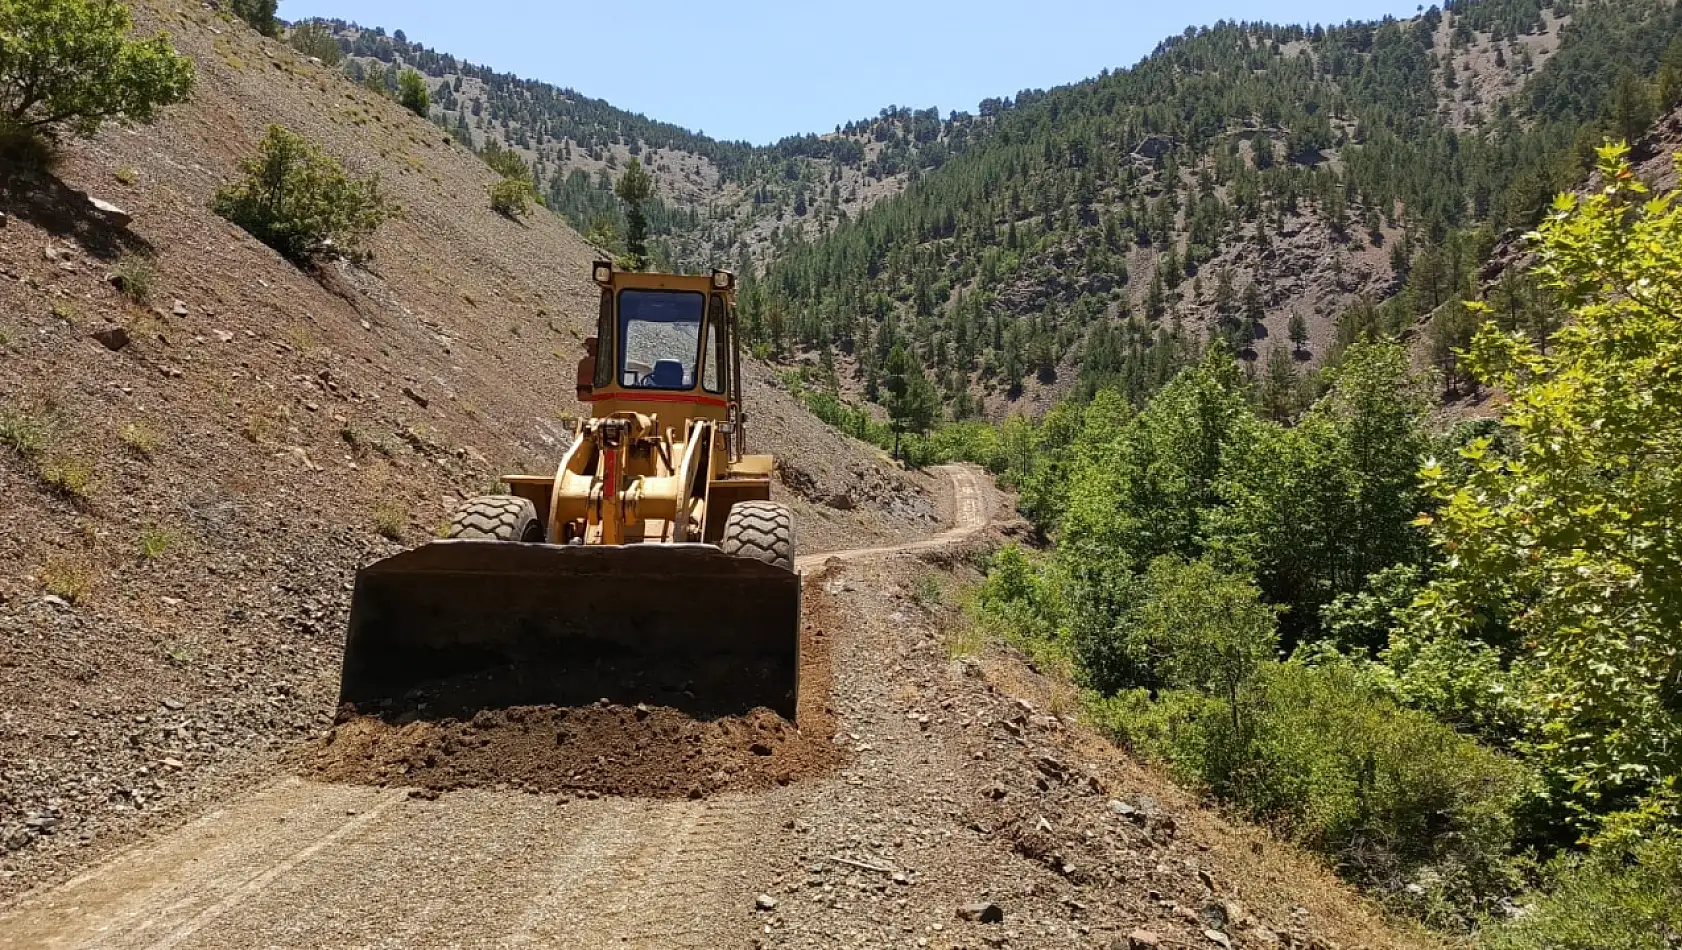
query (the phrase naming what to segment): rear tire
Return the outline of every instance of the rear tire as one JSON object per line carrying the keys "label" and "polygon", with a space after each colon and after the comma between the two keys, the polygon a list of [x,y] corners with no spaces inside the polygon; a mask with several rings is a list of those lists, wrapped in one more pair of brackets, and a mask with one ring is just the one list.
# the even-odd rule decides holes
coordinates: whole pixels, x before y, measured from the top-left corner
{"label": "rear tire", "polygon": [[463,539],[534,543],[543,543],[545,530],[531,501],[515,496],[480,496],[467,501],[458,508],[443,536],[448,539]]}
{"label": "rear tire", "polygon": [[782,504],[766,501],[746,501],[733,504],[728,514],[720,546],[725,553],[735,556],[752,558],[791,571],[795,570],[793,519],[791,510]]}

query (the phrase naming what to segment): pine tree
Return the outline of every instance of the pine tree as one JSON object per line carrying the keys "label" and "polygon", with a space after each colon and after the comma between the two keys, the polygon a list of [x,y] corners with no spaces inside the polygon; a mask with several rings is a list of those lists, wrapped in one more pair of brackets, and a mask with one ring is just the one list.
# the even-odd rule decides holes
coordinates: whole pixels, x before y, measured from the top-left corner
{"label": "pine tree", "polygon": [[1288,335],[1293,347],[1293,352],[1300,355],[1309,338],[1306,322],[1301,314],[1293,311],[1289,319],[1288,328]]}
{"label": "pine tree", "polygon": [[625,204],[627,226],[626,231],[627,264],[632,270],[644,270],[648,265],[647,239],[648,223],[644,206],[653,193],[653,182],[637,158],[631,158],[615,189],[615,193]]}
{"label": "pine tree", "polygon": [[1282,424],[1292,421],[1296,412],[1299,383],[1293,359],[1280,346],[1270,346],[1258,398],[1263,412],[1271,419]]}

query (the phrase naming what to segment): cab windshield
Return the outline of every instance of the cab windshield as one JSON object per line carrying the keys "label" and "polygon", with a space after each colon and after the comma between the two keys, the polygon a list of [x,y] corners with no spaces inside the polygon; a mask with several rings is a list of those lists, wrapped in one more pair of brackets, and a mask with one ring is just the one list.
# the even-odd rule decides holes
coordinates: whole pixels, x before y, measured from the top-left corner
{"label": "cab windshield", "polygon": [[620,382],[626,388],[685,390],[694,387],[705,295],[689,291],[623,290],[618,295],[620,338],[623,342]]}

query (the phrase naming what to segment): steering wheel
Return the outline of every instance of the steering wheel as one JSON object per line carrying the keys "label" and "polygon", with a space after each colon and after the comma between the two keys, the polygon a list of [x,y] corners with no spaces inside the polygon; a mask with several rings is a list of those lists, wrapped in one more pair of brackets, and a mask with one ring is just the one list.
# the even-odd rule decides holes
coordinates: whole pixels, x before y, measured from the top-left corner
{"label": "steering wheel", "polygon": [[639,388],[654,388],[653,373],[651,372],[640,377],[637,384]]}

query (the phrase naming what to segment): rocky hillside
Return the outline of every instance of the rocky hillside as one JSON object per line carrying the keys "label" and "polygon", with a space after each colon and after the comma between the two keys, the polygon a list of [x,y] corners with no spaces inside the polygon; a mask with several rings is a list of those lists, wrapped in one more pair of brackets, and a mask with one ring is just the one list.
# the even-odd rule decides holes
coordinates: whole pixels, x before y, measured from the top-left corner
{"label": "rocky hillside", "polygon": [[[557,463],[575,416],[572,369],[596,303],[586,268],[594,253],[561,219],[546,214],[515,222],[489,210],[490,169],[435,126],[202,3],[159,0],[135,6],[140,30],[166,29],[200,74],[194,99],[149,128],[108,127],[95,141],[68,144],[52,173],[6,170],[0,185],[0,488],[7,504],[0,557],[0,893],[21,864],[85,845],[96,830],[177,802],[182,773],[239,770],[270,747],[317,729],[332,709],[349,583],[357,565],[430,538],[460,498],[494,489],[498,472],[543,470]],[[377,174],[402,210],[369,241],[370,260],[310,276],[208,210],[211,197],[274,122],[312,138],[359,175]],[[940,503],[922,477],[905,475],[803,413],[757,366],[749,397],[756,448],[779,455],[805,551],[924,535],[940,522]]]}

